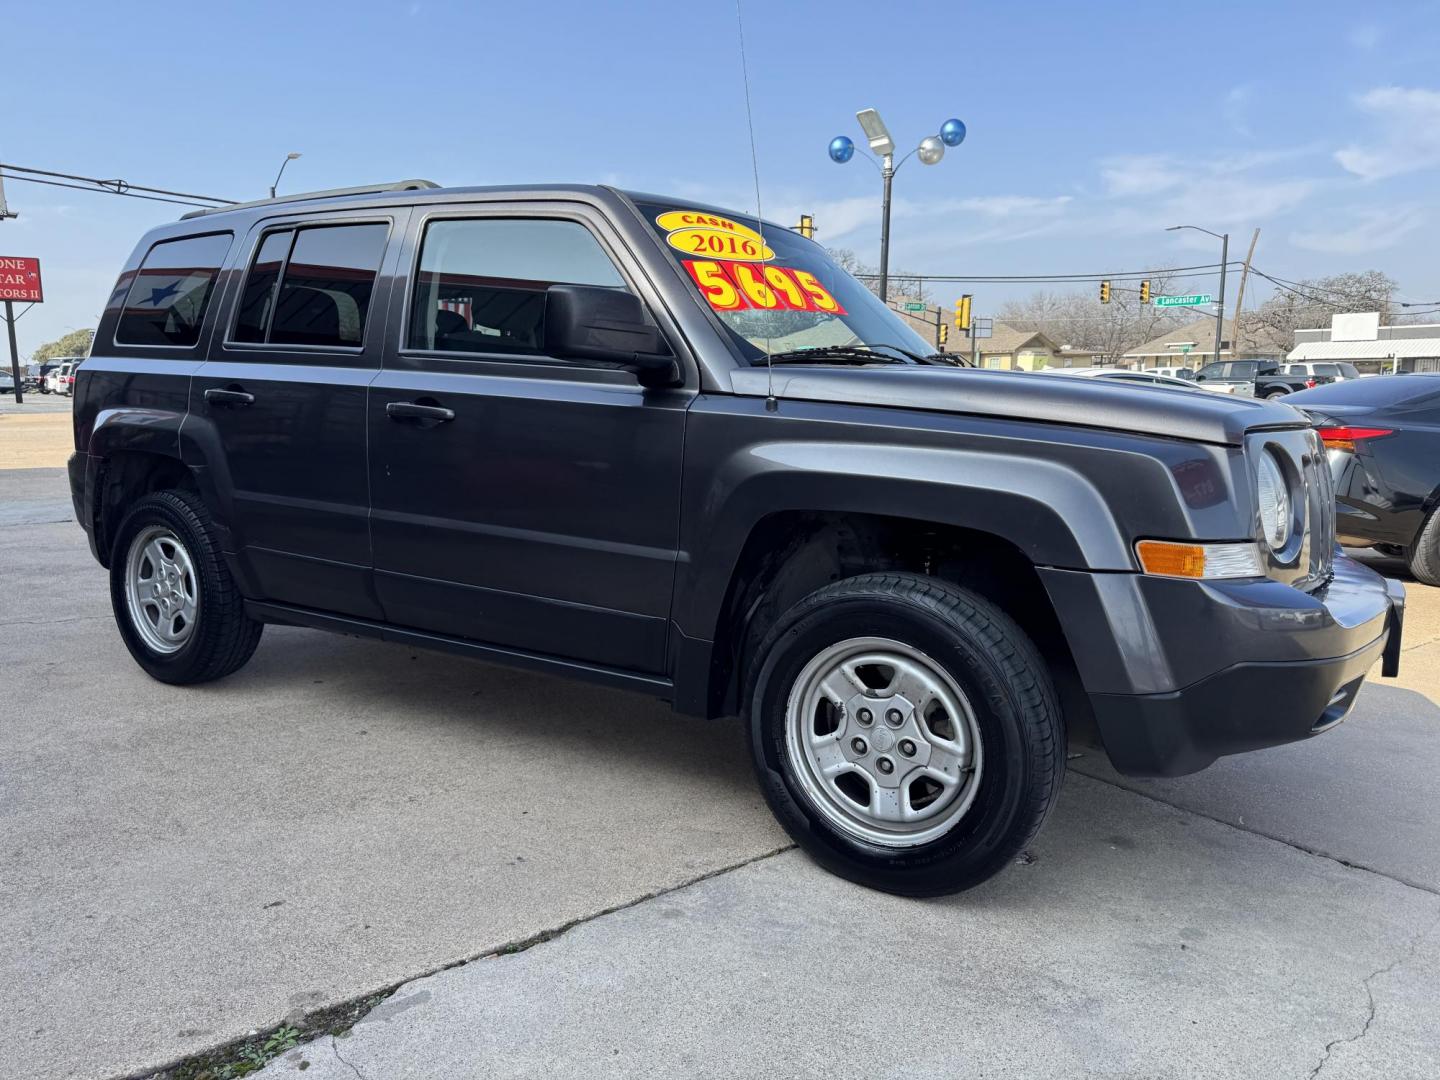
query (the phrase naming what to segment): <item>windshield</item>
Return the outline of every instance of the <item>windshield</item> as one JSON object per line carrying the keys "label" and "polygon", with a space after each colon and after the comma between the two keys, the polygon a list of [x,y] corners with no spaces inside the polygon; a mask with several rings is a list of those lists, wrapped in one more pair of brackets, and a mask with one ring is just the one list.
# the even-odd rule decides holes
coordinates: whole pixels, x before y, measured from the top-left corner
{"label": "windshield", "polygon": [[665,243],[667,251],[687,273],[698,292],[732,336],[744,358],[753,362],[773,354],[816,348],[889,346],[920,357],[936,351],[860,282],[839,267],[820,246],[787,229],[767,225],[762,234],[756,219],[718,214],[657,203],[639,203],[638,208]]}

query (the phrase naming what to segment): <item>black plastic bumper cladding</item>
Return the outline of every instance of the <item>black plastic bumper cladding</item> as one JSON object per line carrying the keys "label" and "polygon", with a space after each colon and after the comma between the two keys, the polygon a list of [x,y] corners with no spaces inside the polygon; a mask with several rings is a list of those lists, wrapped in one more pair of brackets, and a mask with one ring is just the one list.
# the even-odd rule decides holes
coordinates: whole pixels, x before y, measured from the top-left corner
{"label": "black plastic bumper cladding", "polygon": [[1199,771],[1223,756],[1301,740],[1324,731],[1344,719],[1369,668],[1399,633],[1388,633],[1347,656],[1321,661],[1237,664],[1178,692],[1148,695],[1092,694],[1091,699],[1106,751],[1118,772],[1136,776],[1178,776]]}

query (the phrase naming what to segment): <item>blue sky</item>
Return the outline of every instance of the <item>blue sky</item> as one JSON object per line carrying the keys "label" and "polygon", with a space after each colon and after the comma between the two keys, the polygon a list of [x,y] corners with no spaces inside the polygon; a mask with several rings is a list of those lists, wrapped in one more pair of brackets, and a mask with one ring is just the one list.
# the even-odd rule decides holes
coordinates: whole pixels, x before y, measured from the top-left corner
{"label": "blue sky", "polygon": [[[1187,222],[1234,234],[1231,252],[1261,226],[1256,265],[1287,279],[1378,267],[1400,281],[1402,299],[1440,300],[1440,4],[1289,2],[959,4],[919,2],[805,4],[743,0],[765,212],[782,222],[812,211],[824,242],[877,258],[879,177],[860,159],[837,167],[824,154],[831,135],[859,136],[854,111],[876,106],[906,150],[952,114],[967,122],[970,137],[934,168],[913,160],[897,175],[892,264],[932,273],[1087,272],[1216,261],[1215,243],[1196,233],[1165,234],[1165,225]],[[92,3],[11,4],[0,59],[11,92],[0,129],[0,160],[239,199],[262,197],[287,150],[305,154],[287,169],[285,191],[420,176],[449,185],[546,181],[600,181],[752,208],[754,200],[733,4],[349,2],[291,2],[173,8]],[[0,254],[41,256],[48,300],[18,323],[22,353],[68,329],[92,324],[123,260],[143,231],[184,209],[10,181],[6,193],[20,220],[0,223]],[[973,286],[977,315],[1033,287]]]}

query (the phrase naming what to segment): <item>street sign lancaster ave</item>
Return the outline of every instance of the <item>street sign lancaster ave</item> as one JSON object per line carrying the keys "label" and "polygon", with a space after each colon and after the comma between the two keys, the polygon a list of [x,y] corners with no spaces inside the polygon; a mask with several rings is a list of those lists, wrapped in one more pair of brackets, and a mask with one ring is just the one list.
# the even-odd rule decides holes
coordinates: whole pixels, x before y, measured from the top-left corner
{"label": "street sign lancaster ave", "polygon": [[1152,298],[1153,306],[1158,307],[1187,306],[1196,306],[1211,303],[1212,299],[1211,294],[1192,294],[1188,295],[1157,295]]}
{"label": "street sign lancaster ave", "polygon": [[43,303],[43,290],[41,281],[40,264],[38,258],[0,256],[0,301]]}

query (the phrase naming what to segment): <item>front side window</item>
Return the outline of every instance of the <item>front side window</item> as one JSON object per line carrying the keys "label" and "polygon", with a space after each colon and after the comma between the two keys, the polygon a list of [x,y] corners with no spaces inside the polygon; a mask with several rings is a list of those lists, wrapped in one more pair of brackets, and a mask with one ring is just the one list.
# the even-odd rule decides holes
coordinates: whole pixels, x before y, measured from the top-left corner
{"label": "front side window", "polygon": [[264,237],[253,261],[242,292],[233,341],[321,347],[360,348],[389,229],[383,222],[354,225],[318,226],[272,232]]}
{"label": "front side window", "polygon": [[1220,378],[1224,376],[1226,365],[1219,363],[1212,363],[1204,365],[1197,374],[1199,378],[1211,379]]}
{"label": "front side window", "polygon": [[116,342],[120,344],[155,346],[193,346],[198,340],[202,321],[214,288],[214,283],[231,243],[231,232],[159,242],[150,249],[131,282],[122,307],[116,332]]}
{"label": "front side window", "polygon": [[537,355],[544,353],[545,290],[552,284],[577,284],[625,289],[625,281],[595,237],[579,222],[548,219],[473,218],[430,221],[424,232],[410,311],[407,347],[416,350],[474,353],[504,352]]}

